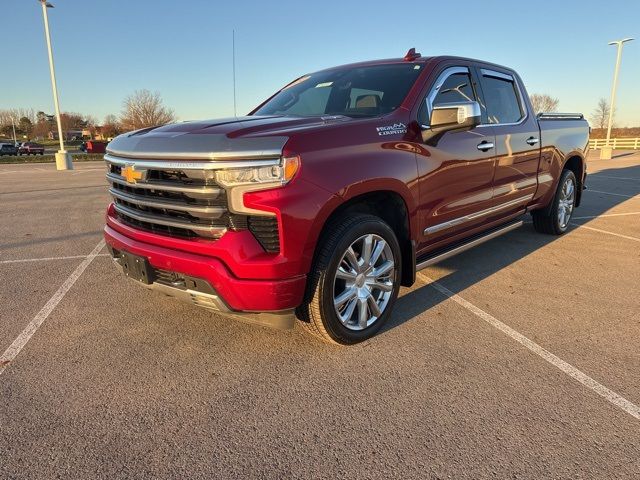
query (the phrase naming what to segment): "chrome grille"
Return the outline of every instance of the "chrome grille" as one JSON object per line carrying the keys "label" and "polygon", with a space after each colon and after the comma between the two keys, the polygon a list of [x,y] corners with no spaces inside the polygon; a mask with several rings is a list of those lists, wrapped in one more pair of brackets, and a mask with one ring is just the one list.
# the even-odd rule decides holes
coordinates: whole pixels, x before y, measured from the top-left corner
{"label": "chrome grille", "polygon": [[280,251],[280,245],[277,218],[271,214],[261,215],[240,214],[229,208],[228,192],[216,183],[215,170],[226,168],[239,168],[258,165],[273,165],[279,159],[237,161],[229,160],[221,161],[157,160],[135,159],[109,154],[105,155],[107,165],[107,179],[110,184],[109,192],[113,198],[116,216],[123,223],[132,227],[161,235],[192,239],[206,238],[214,240],[219,238],[228,230],[250,230],[265,251],[275,253]]}
{"label": "chrome grille", "polygon": [[[228,228],[232,228],[236,225],[246,225],[246,220],[237,218],[228,211],[225,190],[215,183],[214,176],[204,168],[200,169],[194,168],[194,163],[190,161],[188,169],[177,168],[175,163],[165,162],[166,168],[162,162],[147,162],[106,155],[107,168],[107,179],[111,185],[109,191],[113,198],[117,215],[120,221],[133,227],[161,234],[189,238],[203,237],[211,239],[220,238]],[[132,166],[137,177],[130,182],[122,173],[123,168]],[[205,162],[198,162],[205,167]]]}

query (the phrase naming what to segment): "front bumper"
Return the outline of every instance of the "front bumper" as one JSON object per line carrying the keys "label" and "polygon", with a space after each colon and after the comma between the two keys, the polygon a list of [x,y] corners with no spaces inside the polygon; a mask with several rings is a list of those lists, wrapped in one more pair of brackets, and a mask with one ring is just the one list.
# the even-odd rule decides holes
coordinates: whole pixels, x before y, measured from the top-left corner
{"label": "front bumper", "polygon": [[155,281],[148,287],[201,306],[254,323],[265,324],[281,328],[288,328],[293,321],[293,309],[302,302],[306,281],[305,275],[284,279],[263,280],[239,279],[232,274],[222,261],[216,258],[166,248],[138,241],[124,235],[107,225],[103,233],[111,253],[123,251],[139,256],[147,258],[151,267],[167,272],[173,272],[203,282],[196,287],[195,283],[178,287]]}

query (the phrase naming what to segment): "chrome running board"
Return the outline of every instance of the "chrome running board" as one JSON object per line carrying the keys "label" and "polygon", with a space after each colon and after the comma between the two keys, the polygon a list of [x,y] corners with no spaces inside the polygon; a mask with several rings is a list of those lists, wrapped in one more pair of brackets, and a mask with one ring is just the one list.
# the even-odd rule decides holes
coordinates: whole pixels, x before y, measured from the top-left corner
{"label": "chrome running board", "polygon": [[490,231],[478,237],[473,237],[469,240],[460,244],[459,244],[448,250],[440,251],[433,256],[428,257],[418,262],[416,266],[416,271],[418,271],[440,262],[472,248],[483,243],[509,232],[522,226],[524,222],[521,220],[517,221]]}

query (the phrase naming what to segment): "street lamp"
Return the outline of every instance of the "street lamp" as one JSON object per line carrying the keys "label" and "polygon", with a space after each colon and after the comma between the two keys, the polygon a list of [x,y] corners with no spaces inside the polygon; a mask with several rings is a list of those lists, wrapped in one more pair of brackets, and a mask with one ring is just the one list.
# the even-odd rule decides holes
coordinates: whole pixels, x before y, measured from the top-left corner
{"label": "street lamp", "polygon": [[59,107],[57,87],[55,73],[48,19],[47,8],[54,8],[53,4],[44,0],[37,0],[41,3],[43,14],[46,42],[47,43],[50,72],[55,110],[57,122],[60,146],[60,150],[55,155],[57,170],[72,170],[73,166],[71,156],[64,148],[63,134]]}
{"label": "street lamp", "polygon": [[626,38],[621,40],[609,42],[609,45],[617,45],[617,55],[614,73],[609,110],[606,143],[605,147],[601,149],[600,155],[600,159],[610,160],[612,157],[612,151],[613,149],[610,145],[610,139],[613,120],[613,115],[615,108],[615,101],[618,77],[621,60],[623,45],[625,43],[634,40],[633,38]]}
{"label": "street lamp", "polygon": [[14,117],[11,117],[12,123],[13,134],[14,146],[17,146],[17,142],[15,126],[15,122]]}

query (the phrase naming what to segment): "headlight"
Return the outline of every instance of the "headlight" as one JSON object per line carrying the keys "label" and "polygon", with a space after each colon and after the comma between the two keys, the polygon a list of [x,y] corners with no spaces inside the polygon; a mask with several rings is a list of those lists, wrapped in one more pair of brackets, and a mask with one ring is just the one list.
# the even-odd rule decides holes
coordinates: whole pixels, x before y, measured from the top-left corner
{"label": "headlight", "polygon": [[300,157],[285,157],[279,165],[273,165],[232,169],[216,170],[216,182],[227,190],[229,208],[233,213],[244,214],[273,215],[272,213],[249,208],[243,204],[243,193],[280,187],[285,185],[295,177],[300,165]]}

